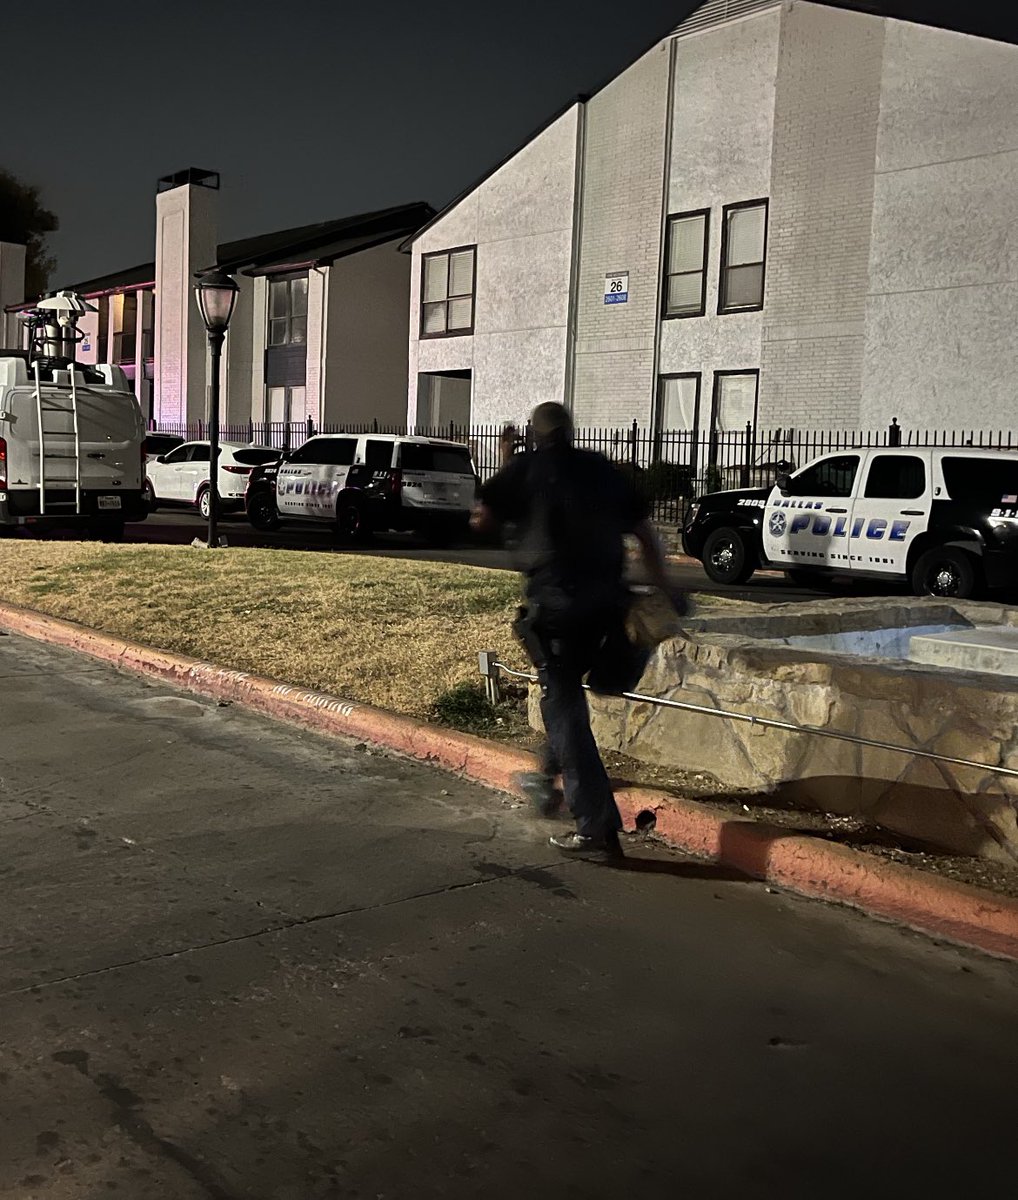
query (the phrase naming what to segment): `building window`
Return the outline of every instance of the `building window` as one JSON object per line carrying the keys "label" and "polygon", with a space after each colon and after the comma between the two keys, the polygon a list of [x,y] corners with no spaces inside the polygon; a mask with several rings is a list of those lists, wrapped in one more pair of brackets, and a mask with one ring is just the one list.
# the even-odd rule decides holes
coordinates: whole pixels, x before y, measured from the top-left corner
{"label": "building window", "polygon": [[667,231],[666,272],[664,295],[664,317],[684,317],[703,316],[705,311],[706,285],[706,265],[708,254],[709,209],[669,217]]}
{"label": "building window", "polygon": [[97,297],[95,302],[98,309],[98,327],[96,347],[96,363],[107,363],[112,361],[111,350],[109,343],[110,309],[110,297],[106,296]]}
{"label": "building window", "polygon": [[701,377],[699,373],[668,375],[660,377],[659,383],[657,417],[657,429],[660,434],[694,431],[698,428]]}
{"label": "building window", "polygon": [[476,247],[472,246],[424,256],[422,260],[422,284],[421,337],[440,337],[473,333]]}
{"label": "building window", "polygon": [[[697,441],[700,417],[701,374],[690,373],[659,376],[655,430],[654,455],[655,461],[685,468],[682,484],[689,486],[695,474],[697,458]],[[680,482],[677,476],[672,486]]]}
{"label": "building window", "polygon": [[154,293],[150,291],[144,291],[138,294],[142,307],[142,359],[148,361],[154,359]]}
{"label": "building window", "polygon": [[723,213],[719,313],[754,311],[763,308],[768,209],[767,200],[758,200],[736,205],[726,206]]}
{"label": "building window", "polygon": [[266,388],[266,416],[269,423],[283,425],[306,420],[306,386],[275,385]]}
{"label": "building window", "polygon": [[269,286],[269,318],[268,343],[269,347],[307,343],[308,285],[307,274],[301,276],[270,280]]}
{"label": "building window", "polygon": [[744,433],[748,425],[755,430],[757,415],[757,404],[759,372],[755,370],[742,372],[719,372],[715,374],[712,414],[712,430],[716,433]]}
{"label": "building window", "polygon": [[128,293],[112,296],[113,336],[112,362],[116,364],[135,363],[137,338],[137,315],[138,293]]}

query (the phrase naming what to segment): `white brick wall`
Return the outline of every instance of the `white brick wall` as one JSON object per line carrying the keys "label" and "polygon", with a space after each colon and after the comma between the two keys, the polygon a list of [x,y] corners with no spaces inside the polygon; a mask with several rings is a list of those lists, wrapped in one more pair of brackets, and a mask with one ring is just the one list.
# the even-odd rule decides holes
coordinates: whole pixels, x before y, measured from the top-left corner
{"label": "white brick wall", "polygon": [[[537,402],[565,399],[566,351],[574,204],[578,106],[574,106],[436,222],[414,245],[411,284],[407,408],[409,424],[416,421],[419,373],[471,370],[471,419],[474,424],[525,420]],[[477,245],[474,335],[420,339],[421,255],[469,244]]]}
{"label": "white brick wall", "polygon": [[[658,310],[659,264],[664,179],[670,43],[664,41],[589,102],[587,113],[577,311],[577,335],[573,407],[576,424],[583,426],[625,425],[635,419],[646,425],[651,417],[654,394],[654,336]],[[629,301],[625,304],[604,304],[604,275],[619,271],[629,271]]]}
{"label": "white brick wall", "polygon": [[865,315],[884,26],[883,19],[804,3],[793,3],[783,8],[776,88],[766,289],[763,327],[760,424],[841,428],[859,425]]}

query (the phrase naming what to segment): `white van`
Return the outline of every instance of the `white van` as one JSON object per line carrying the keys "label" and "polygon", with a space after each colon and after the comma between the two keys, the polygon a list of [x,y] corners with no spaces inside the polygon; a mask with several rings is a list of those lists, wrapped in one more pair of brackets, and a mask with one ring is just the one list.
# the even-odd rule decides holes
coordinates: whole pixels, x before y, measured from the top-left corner
{"label": "white van", "polygon": [[121,368],[109,365],[58,364],[52,360],[30,360],[28,353],[0,350],[0,526],[41,527],[45,526],[80,527],[114,540],[122,536],[125,521],[138,521],[146,516],[142,495],[145,472],[145,429],[139,405]]}

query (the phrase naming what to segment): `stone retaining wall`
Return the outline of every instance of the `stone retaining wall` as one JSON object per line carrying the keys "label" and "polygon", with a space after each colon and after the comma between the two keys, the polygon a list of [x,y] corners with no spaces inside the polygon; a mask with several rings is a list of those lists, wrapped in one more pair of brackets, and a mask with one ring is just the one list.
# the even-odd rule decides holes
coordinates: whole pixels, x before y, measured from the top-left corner
{"label": "stone retaining wall", "polygon": [[[817,727],[990,764],[1018,768],[1018,680],[845,655],[798,650],[763,640],[811,633],[933,624],[1016,624],[1015,613],[1001,605],[920,601],[827,601],[687,620],[684,634],[666,639],[657,649],[638,690],[648,694]],[[893,752],[633,702],[593,698],[593,724],[600,745],[652,763],[711,774],[730,789],[781,795],[798,805],[839,814],[851,814],[931,846],[1011,863],[1018,861],[1018,778],[924,760]]]}

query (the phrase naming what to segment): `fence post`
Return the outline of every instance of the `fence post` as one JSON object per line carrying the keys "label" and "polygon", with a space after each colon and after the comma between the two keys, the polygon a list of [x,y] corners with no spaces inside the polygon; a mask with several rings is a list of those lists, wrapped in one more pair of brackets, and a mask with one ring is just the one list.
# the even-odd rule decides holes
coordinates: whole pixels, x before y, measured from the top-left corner
{"label": "fence post", "polygon": [[378,422],[377,418],[373,418],[372,427],[372,432],[378,434]]}
{"label": "fence post", "polygon": [[254,426],[253,418],[249,418],[249,423],[248,421],[249,429],[249,441],[252,445],[255,441]]}
{"label": "fence post", "polygon": [[309,413],[307,420],[307,438],[309,439],[314,436],[315,430],[313,418]]}
{"label": "fence post", "polygon": [[746,437],[744,461],[741,473],[741,486],[747,489],[750,485],[750,479],[751,463],[753,456],[753,426],[751,421],[747,421],[746,428]]}
{"label": "fence post", "polygon": [[901,445],[901,430],[896,417],[894,417],[888,429],[888,446],[897,447]]}
{"label": "fence post", "polygon": [[529,419],[528,419],[525,430],[525,434],[524,438],[525,442],[525,450],[530,453],[534,448],[534,439],[532,425]]}
{"label": "fence post", "polygon": [[634,418],[631,428],[630,437],[630,461],[634,476],[639,464],[638,459],[638,444],[639,424],[638,420]]}

